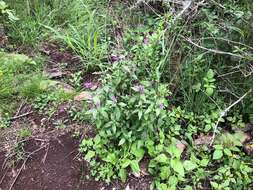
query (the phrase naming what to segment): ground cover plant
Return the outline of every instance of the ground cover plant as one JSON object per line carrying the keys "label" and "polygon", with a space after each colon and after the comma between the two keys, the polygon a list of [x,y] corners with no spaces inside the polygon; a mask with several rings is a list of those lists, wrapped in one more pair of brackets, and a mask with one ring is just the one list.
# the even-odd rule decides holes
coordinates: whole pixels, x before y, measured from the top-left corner
{"label": "ground cover plant", "polygon": [[[90,131],[80,137],[79,132],[74,135],[80,138],[79,151],[83,159],[89,164],[90,172],[84,180],[93,179],[110,185],[119,180],[124,185],[115,189],[188,190],[209,189],[220,190],[253,189],[253,125],[253,35],[252,31],[253,5],[249,0],[237,1],[233,0],[191,1],[144,0],[132,1],[85,1],[81,0],[47,1],[28,0],[23,2],[7,1],[0,1],[1,19],[5,43],[1,44],[0,63],[0,130],[12,127],[19,101],[26,101],[36,112],[59,126],[66,129],[71,121],[91,125]],[[145,187],[135,187],[128,183],[131,178],[148,180]],[[20,138],[31,138],[33,129],[22,129],[16,134]],[[50,66],[57,70],[52,72],[45,69]],[[42,118],[41,126],[48,125]],[[65,121],[59,120],[62,114]]]}

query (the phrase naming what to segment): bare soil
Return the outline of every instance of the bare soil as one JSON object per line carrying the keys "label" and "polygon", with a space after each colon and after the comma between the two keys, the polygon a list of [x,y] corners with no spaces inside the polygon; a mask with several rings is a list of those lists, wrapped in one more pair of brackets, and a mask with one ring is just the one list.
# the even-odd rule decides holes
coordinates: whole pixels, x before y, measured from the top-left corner
{"label": "bare soil", "polygon": [[12,190],[22,190],[20,189],[29,190],[58,190],[85,189],[89,190],[96,189],[100,189],[104,184],[94,181],[85,181],[85,183],[82,183],[82,177],[87,175],[89,170],[87,164],[79,158],[78,153],[78,147],[79,141],[73,139],[70,134],[66,134],[57,139],[54,139],[46,143],[42,141],[31,140],[26,143],[25,150],[29,157],[23,159],[25,160],[20,161],[11,168],[5,167],[4,164],[4,153],[0,154],[0,164],[1,166],[0,179],[4,178],[3,179],[0,185],[0,190],[8,190],[12,185]]}
{"label": "bare soil", "polygon": [[68,133],[58,138],[47,141],[43,141],[43,139],[32,139],[26,142],[24,149],[25,151],[24,158],[13,165],[8,165],[8,161],[6,162],[5,152],[0,153],[0,190],[78,190],[102,190],[121,189],[125,189],[127,185],[130,189],[147,190],[150,182],[150,178],[138,178],[131,177],[127,183],[123,184],[119,182],[115,182],[110,185],[105,184],[102,182],[98,182],[89,176],[89,164],[80,158],[78,151],[79,140],[73,138],[70,133]]}

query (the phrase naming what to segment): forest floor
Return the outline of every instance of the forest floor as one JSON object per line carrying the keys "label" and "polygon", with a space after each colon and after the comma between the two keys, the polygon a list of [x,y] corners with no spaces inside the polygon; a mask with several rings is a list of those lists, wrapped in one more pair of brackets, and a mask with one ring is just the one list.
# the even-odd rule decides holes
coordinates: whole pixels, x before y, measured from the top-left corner
{"label": "forest floor", "polygon": [[[0,190],[19,190],[21,189],[28,190],[90,190],[135,189],[148,190],[151,182],[151,177],[147,176],[140,178],[136,178],[133,176],[125,183],[117,181],[109,185],[103,182],[96,181],[94,178],[90,177],[89,163],[85,161],[79,151],[79,145],[84,136],[94,136],[94,132],[89,124],[78,123],[72,120],[68,112],[70,107],[74,104],[77,106],[82,101],[86,99],[82,92],[77,95],[70,102],[59,105],[56,111],[50,116],[40,113],[30,105],[23,102],[21,102],[16,114],[12,119],[11,127],[4,130],[0,135],[0,145],[3,147],[0,153]],[[43,46],[41,51],[48,56],[48,60],[44,70],[51,78],[56,80],[67,91],[73,91],[72,86],[64,82],[83,65],[69,52],[60,50],[56,44],[47,44]],[[17,139],[17,134],[24,126],[32,130],[32,134],[28,137],[21,140]],[[96,82],[98,78],[91,73],[84,76],[82,83],[93,83],[96,88],[100,85]],[[64,71],[61,68],[61,63],[67,64]],[[59,123],[65,124],[59,128]]]}

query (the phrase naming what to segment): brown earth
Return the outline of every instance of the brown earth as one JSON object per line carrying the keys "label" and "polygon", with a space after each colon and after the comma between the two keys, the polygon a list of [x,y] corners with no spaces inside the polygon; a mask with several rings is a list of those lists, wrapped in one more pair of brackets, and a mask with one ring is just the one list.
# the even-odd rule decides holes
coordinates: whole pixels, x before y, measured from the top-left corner
{"label": "brown earth", "polygon": [[52,139],[48,142],[41,140],[43,139],[37,140],[33,139],[27,142],[24,148],[26,153],[22,161],[20,161],[12,167],[8,167],[4,153],[0,153],[0,190],[77,190],[100,190],[125,189],[127,185],[130,189],[147,190],[149,185],[150,179],[144,179],[130,178],[127,184],[123,184],[115,181],[112,185],[107,185],[101,182],[98,182],[91,178],[87,178],[89,175],[89,168],[87,163],[81,159],[78,150],[79,141],[73,138],[70,133],[68,133],[56,139]]}
{"label": "brown earth", "polygon": [[[1,166],[0,179],[3,179],[0,185],[1,190],[9,190],[13,183],[12,190],[64,190],[85,189],[89,190],[96,189],[100,189],[102,184],[94,181],[86,181],[85,183],[81,183],[81,178],[86,175],[89,170],[86,163],[78,158],[78,141],[73,139],[69,133],[57,139],[54,139],[46,143],[42,141],[30,140],[32,141],[27,142],[25,149],[29,157],[23,159],[23,161],[19,161],[13,168],[5,168],[3,164],[4,164],[4,153],[0,154],[0,164]],[[14,184],[15,178],[16,180]]]}

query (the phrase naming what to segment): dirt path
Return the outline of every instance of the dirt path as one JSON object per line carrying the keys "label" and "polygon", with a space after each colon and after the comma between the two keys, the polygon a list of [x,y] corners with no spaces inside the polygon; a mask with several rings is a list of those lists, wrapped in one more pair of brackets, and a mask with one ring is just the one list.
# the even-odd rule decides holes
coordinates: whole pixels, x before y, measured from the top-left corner
{"label": "dirt path", "polygon": [[[57,139],[49,141],[48,143],[32,140],[28,142],[25,148],[26,152],[31,155],[23,166],[24,161],[20,162],[14,167],[11,169],[4,169],[3,165],[4,163],[4,153],[0,154],[0,164],[1,166],[0,179],[3,179],[0,185],[0,190],[9,190],[14,180],[16,180],[12,187],[12,190],[76,190],[74,189],[92,190],[101,189],[103,186],[103,184],[93,181],[89,181],[85,180],[85,183],[82,183],[82,178],[87,175],[89,170],[86,163],[78,158],[78,141],[74,139],[68,134]],[[19,175],[18,174],[21,167],[22,169]]]}
{"label": "dirt path", "polygon": [[137,190],[148,190],[151,180],[149,177],[145,178],[139,178],[130,177],[126,184],[116,181],[109,185],[104,183],[95,181],[90,175],[88,163],[82,160],[78,152],[79,141],[73,138],[70,133],[68,133],[56,139],[53,139],[47,142],[42,140],[43,139],[37,140],[33,139],[27,142],[24,148],[27,156],[24,159],[13,166],[8,166],[5,155],[2,151],[0,154],[0,190],[113,190],[111,189],[118,190],[126,189]]}

